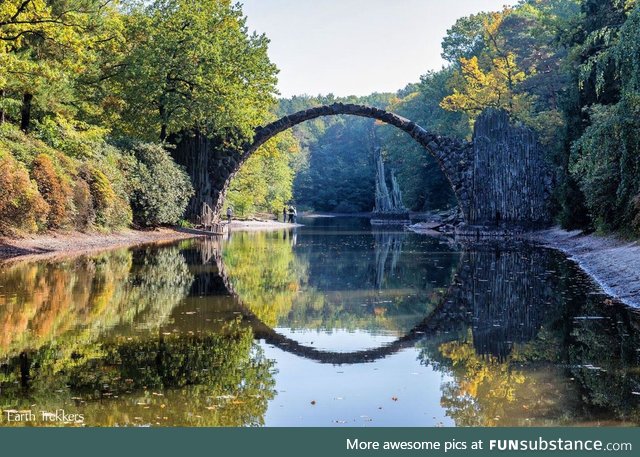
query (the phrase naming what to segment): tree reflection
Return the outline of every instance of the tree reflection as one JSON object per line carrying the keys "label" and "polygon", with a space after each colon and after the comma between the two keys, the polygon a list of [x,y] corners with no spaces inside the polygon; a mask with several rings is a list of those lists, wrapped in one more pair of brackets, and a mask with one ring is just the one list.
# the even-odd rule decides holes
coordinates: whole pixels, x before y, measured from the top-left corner
{"label": "tree reflection", "polygon": [[193,278],[179,249],[174,246],[161,249],[156,247],[137,250],[119,249],[95,255],[86,255],[67,259],[24,262],[19,262],[0,269],[0,285],[5,292],[0,297],[0,321],[3,331],[0,335],[0,355],[11,355],[19,351],[36,349],[53,339],[68,341],[67,347],[70,351],[76,343],[83,344],[96,339],[103,333],[118,325],[135,325],[139,327],[156,328],[167,320],[173,307],[186,296]]}
{"label": "tree reflection", "polygon": [[194,335],[185,335],[162,332],[155,338],[148,334],[130,337],[118,336],[109,342],[76,347],[66,363],[60,363],[61,349],[57,344],[51,343],[30,355],[31,381],[26,392],[14,382],[20,375],[19,358],[14,358],[3,366],[3,408],[30,408],[35,404],[41,410],[54,410],[63,406],[85,414],[86,424],[113,425],[141,425],[145,424],[227,426],[261,425],[268,402],[274,396],[273,363],[265,358],[259,347],[254,345],[252,332],[231,321],[219,332]]}
{"label": "tree reflection", "polygon": [[288,239],[277,232],[263,233],[234,233],[223,250],[222,262],[223,274],[227,276],[233,291],[239,298],[262,322],[271,327],[276,327],[283,317],[288,315],[293,307],[296,294],[307,281],[307,263],[295,255]]}
{"label": "tree reflection", "polygon": [[479,248],[467,253],[451,298],[465,305],[471,318],[466,333],[441,337],[422,342],[421,360],[452,377],[443,383],[441,403],[457,424],[467,426],[592,424],[610,421],[640,424],[640,396],[633,393],[640,391],[640,318],[637,312],[616,304],[602,295],[588,293],[595,288],[578,268],[556,253],[544,250],[529,251],[521,246],[516,253]]}
{"label": "tree reflection", "polygon": [[[277,233],[235,233],[225,245],[221,263],[222,274],[227,278],[233,292],[244,305],[263,322],[269,326],[326,330],[341,329],[391,332],[400,335],[409,330],[425,317],[441,299],[443,291],[449,286],[459,257],[436,243],[428,255],[417,257],[405,232],[380,232],[364,237],[360,234],[331,237],[307,235],[295,245],[291,237]],[[201,242],[203,252],[210,250]]]}

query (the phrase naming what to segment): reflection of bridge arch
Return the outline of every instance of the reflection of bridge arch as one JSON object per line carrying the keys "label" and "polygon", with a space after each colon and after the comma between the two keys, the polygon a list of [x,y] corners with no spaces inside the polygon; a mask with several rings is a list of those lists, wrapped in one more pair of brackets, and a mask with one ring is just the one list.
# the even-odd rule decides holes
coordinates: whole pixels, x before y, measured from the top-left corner
{"label": "reflection of bridge arch", "polygon": [[214,238],[203,242],[200,250],[203,263],[215,262],[218,272],[220,289],[236,297],[243,319],[253,327],[255,336],[285,351],[323,363],[340,364],[351,364],[372,361],[388,356],[410,346],[420,339],[445,333],[455,338],[461,331],[472,330],[473,344],[477,353],[502,358],[509,354],[514,344],[527,342],[536,336],[543,322],[560,307],[560,298],[552,284],[555,260],[541,249],[528,249],[524,246],[508,247],[489,244],[480,246],[476,245],[461,256],[454,279],[433,311],[407,333],[390,344],[376,348],[348,353],[326,351],[304,345],[275,331],[263,322],[242,302],[242,298],[235,292],[222,260],[220,239]]}
{"label": "reflection of bridge arch", "polygon": [[212,239],[213,246],[203,257],[203,261],[207,263],[214,259],[221,278],[228,292],[237,299],[243,319],[252,327],[255,337],[282,350],[317,362],[329,364],[354,364],[374,361],[396,353],[405,348],[410,347],[417,341],[429,335],[436,334],[444,330],[452,331],[451,324],[464,325],[467,317],[466,308],[455,304],[453,300],[449,300],[451,290],[456,284],[456,278],[431,313],[404,335],[389,344],[370,349],[351,352],[338,352],[322,350],[304,345],[293,339],[280,334],[263,322],[242,301],[239,295],[235,290],[225,269],[218,239]]}

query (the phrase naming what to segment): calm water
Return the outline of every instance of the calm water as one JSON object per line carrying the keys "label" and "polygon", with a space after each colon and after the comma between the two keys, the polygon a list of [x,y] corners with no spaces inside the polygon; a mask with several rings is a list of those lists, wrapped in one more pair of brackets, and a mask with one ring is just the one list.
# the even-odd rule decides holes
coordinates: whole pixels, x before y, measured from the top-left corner
{"label": "calm water", "polygon": [[[71,258],[0,265],[0,425],[64,425],[65,420],[85,425],[310,426],[393,426],[607,425],[640,424],[640,315],[608,298],[568,260],[556,252],[524,245],[465,247],[440,239],[398,231],[372,231],[366,219],[303,219],[306,226],[296,230],[264,233],[233,233],[225,240],[189,240],[178,243],[117,250]],[[43,422],[42,411],[59,414]],[[21,412],[21,421],[7,422]]]}

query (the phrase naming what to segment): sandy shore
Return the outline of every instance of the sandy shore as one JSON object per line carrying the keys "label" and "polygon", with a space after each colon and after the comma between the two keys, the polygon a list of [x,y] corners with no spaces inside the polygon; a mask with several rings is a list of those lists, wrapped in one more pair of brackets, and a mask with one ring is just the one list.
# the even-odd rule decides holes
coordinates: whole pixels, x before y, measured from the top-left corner
{"label": "sandy shore", "polygon": [[250,220],[244,221],[236,220],[232,220],[231,225],[224,223],[230,230],[235,231],[273,230],[290,228],[301,227],[301,224],[286,223],[273,220]]}
{"label": "sandy shore", "polygon": [[34,256],[42,257],[54,256],[60,254],[71,254],[150,243],[175,241],[181,239],[192,238],[196,235],[179,231],[180,229],[162,228],[151,230],[128,230],[109,234],[95,233],[65,232],[26,236],[22,238],[12,238],[0,237],[0,260],[18,257],[22,258]]}
{"label": "sandy shore", "polygon": [[608,294],[631,306],[640,307],[640,243],[620,240],[614,237],[607,237],[592,235],[584,235],[579,231],[568,232],[557,228],[532,233],[528,238],[545,246],[561,250],[573,260],[579,264],[581,268],[597,281]]}
{"label": "sandy shore", "polygon": [[[88,252],[151,243],[166,242],[208,235],[200,231],[190,231],[186,229],[160,228],[151,230],[126,230],[112,234],[72,232],[56,232],[44,234],[30,235],[20,238],[0,237],[0,260],[35,257],[39,258],[78,254]],[[229,227],[233,231],[247,231],[270,230],[299,227],[301,224],[292,224],[275,221],[252,221],[233,221]]]}

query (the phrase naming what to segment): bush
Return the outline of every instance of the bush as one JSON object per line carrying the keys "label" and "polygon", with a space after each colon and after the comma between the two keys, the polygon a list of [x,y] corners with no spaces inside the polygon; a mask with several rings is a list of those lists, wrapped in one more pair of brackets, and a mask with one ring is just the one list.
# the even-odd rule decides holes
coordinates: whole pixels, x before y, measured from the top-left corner
{"label": "bush", "polygon": [[49,208],[47,203],[39,193],[36,184],[30,179],[26,168],[9,155],[0,153],[0,200],[0,233],[7,235],[14,234],[18,231],[35,232],[45,223]]}
{"label": "bush", "polygon": [[49,205],[49,212],[47,216],[47,228],[54,229],[63,227],[69,224],[67,209],[72,197],[72,190],[57,174],[50,156],[46,154],[40,154],[35,159],[32,165],[32,169],[31,174],[37,185],[39,191],[41,195]]}
{"label": "bush", "polygon": [[91,196],[95,210],[95,221],[97,225],[103,228],[113,230],[124,228],[130,224],[132,219],[131,210],[129,203],[115,192],[110,181],[102,171],[94,166],[89,166],[84,168],[81,172],[83,179],[88,182]]}
{"label": "bush", "polygon": [[132,159],[124,162],[127,169],[126,173],[129,180],[129,196],[134,216],[134,224],[145,227],[177,223],[183,215],[190,198],[194,192],[188,175],[183,169],[173,161],[168,151],[158,144],[138,143],[131,146]]}
{"label": "bush", "polygon": [[77,178],[74,184],[73,196],[74,210],[74,226],[80,230],[85,230],[89,228],[93,225],[96,216],[89,184],[83,178]]}

